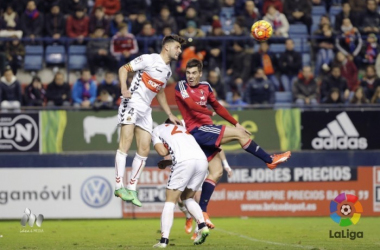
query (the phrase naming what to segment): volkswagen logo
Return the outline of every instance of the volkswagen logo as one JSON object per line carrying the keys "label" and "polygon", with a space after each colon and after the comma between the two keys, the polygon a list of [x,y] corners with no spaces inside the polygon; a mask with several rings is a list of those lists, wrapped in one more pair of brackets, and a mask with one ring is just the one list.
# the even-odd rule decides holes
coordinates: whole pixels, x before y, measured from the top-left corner
{"label": "volkswagen logo", "polygon": [[112,196],[112,189],[110,183],[104,178],[100,176],[95,176],[88,178],[83,184],[81,188],[81,196],[83,201],[89,206],[95,208],[99,208],[104,206],[108,204]]}

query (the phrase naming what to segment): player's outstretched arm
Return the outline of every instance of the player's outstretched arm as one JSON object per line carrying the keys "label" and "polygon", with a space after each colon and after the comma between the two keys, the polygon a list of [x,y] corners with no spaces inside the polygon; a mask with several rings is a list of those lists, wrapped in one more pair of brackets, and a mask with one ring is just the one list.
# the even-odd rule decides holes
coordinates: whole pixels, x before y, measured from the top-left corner
{"label": "player's outstretched arm", "polygon": [[124,65],[119,68],[119,80],[121,88],[121,93],[124,98],[131,98],[131,93],[128,89],[127,83],[128,73],[129,72],[133,72],[133,70],[129,62],[128,64]]}
{"label": "player's outstretched arm", "polygon": [[167,102],[166,96],[164,90],[164,88],[162,88],[157,94],[156,98],[162,108],[168,116],[171,121],[175,124],[180,125],[182,125],[180,120],[175,116],[173,115]]}

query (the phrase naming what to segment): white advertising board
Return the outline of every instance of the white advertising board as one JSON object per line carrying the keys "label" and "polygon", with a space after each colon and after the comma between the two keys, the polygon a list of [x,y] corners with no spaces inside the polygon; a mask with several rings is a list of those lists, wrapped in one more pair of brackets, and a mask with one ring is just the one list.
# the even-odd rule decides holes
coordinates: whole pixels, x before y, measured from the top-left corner
{"label": "white advertising board", "polygon": [[42,214],[46,219],[55,218],[122,218],[122,201],[114,196],[114,172],[113,168],[0,168],[0,219],[20,219],[23,215],[25,208],[29,208],[34,214]]}

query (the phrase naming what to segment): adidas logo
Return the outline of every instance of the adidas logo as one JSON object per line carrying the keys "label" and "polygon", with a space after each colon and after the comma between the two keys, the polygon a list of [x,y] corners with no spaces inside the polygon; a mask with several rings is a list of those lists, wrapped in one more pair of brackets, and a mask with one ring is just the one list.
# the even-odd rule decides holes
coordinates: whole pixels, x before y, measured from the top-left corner
{"label": "adidas logo", "polygon": [[311,143],[313,148],[319,150],[324,149],[331,150],[338,149],[342,150],[347,149],[366,149],[368,146],[367,139],[363,137],[359,137],[359,134],[346,112],[343,112],[336,116],[336,119],[327,124],[327,128],[325,128],[318,132],[318,137],[314,138]]}

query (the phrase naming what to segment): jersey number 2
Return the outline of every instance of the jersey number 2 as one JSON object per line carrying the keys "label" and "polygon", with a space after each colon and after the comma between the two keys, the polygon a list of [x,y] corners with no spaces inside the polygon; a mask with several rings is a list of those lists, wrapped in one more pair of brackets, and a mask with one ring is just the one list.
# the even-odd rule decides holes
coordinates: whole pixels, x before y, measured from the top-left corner
{"label": "jersey number 2", "polygon": [[[172,129],[171,135],[173,135],[179,133],[183,133],[182,131],[176,129],[178,129],[178,126],[174,126],[173,131]],[[190,134],[187,130],[185,133],[188,134]]]}

